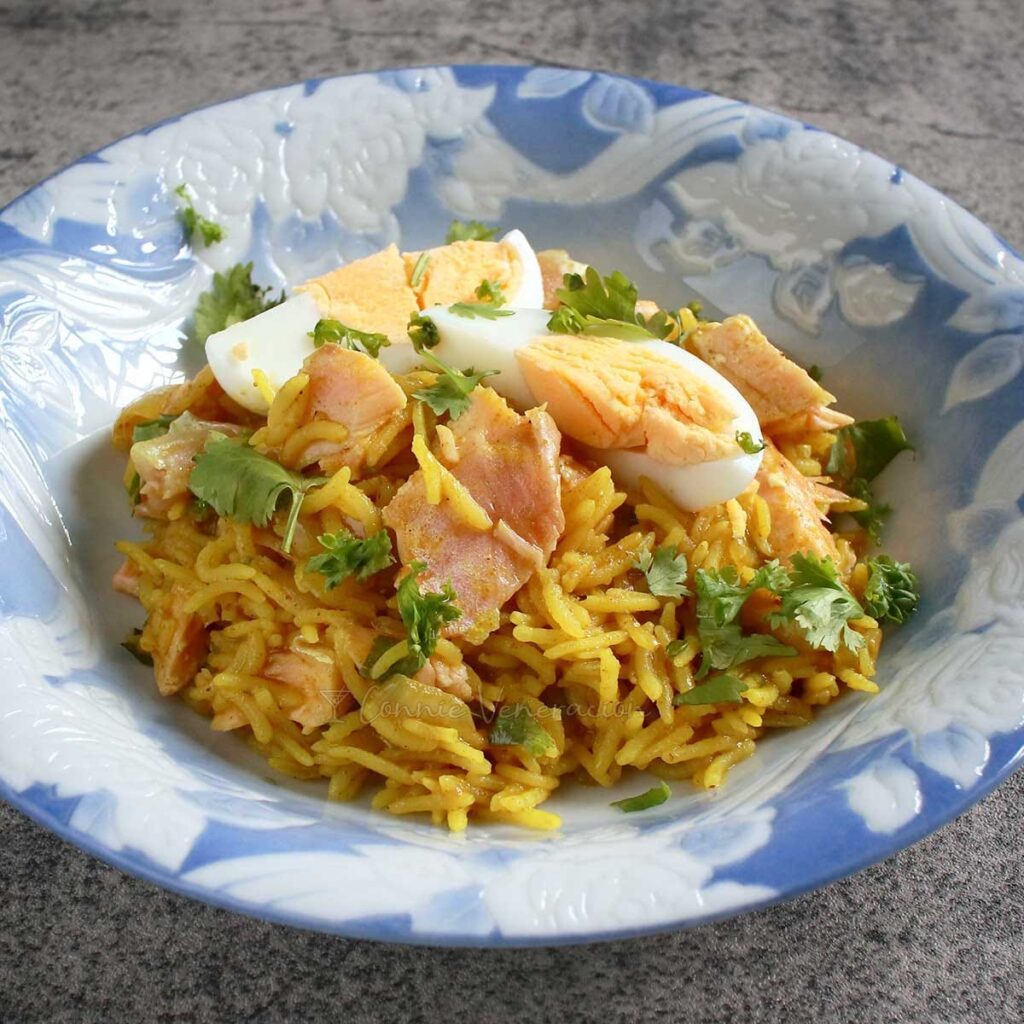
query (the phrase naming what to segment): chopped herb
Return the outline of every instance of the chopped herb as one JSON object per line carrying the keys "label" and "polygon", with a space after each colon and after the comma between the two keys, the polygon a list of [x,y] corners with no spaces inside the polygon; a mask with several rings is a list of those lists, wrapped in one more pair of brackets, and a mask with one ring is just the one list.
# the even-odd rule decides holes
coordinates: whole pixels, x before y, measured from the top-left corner
{"label": "chopped herb", "polygon": [[634,283],[618,270],[603,279],[594,267],[586,267],[584,275],[569,273],[564,275],[562,288],[557,291],[557,296],[564,306],[573,310],[582,317],[600,320],[610,320],[628,323],[636,323],[636,306],[638,291]]}
{"label": "chopped herb", "polygon": [[881,419],[857,422],[837,430],[837,439],[830,453],[825,472],[841,482],[857,478],[870,482],[883,471],[896,455],[903,451],[913,449],[897,416],[890,416]]}
{"label": "chopped herb", "polygon": [[398,610],[407,631],[410,654],[421,659],[421,665],[433,654],[443,626],[461,617],[461,612],[455,603],[457,596],[448,582],[437,592],[422,593],[416,580],[428,568],[424,562],[414,561],[409,566],[409,572],[398,584],[396,595]]}
{"label": "chopped herb", "polygon": [[422,252],[415,263],[410,279],[410,286],[415,289],[420,284],[430,262],[432,255],[428,252]]}
{"label": "chopped herb", "polygon": [[268,298],[269,288],[256,286],[252,280],[253,263],[236,265],[226,272],[215,274],[210,288],[200,296],[195,313],[192,334],[195,340],[204,345],[210,334],[221,331],[232,325],[249,319],[283,302],[285,298],[284,291],[275,299]]}
{"label": "chopped herb", "polygon": [[665,652],[668,658],[673,659],[683,653],[687,645],[687,641],[683,638],[679,638],[671,641],[666,645]]}
{"label": "chopped herb", "polygon": [[320,319],[309,334],[317,349],[328,343],[340,344],[351,350],[363,352],[374,358],[378,357],[381,348],[389,346],[391,341],[384,333],[366,332],[350,327],[334,319]]}
{"label": "chopped herb", "polygon": [[866,610],[873,618],[902,624],[916,611],[920,598],[919,584],[916,575],[908,563],[899,563],[885,555],[867,560],[869,575],[864,594]]}
{"label": "chopped herb", "polygon": [[611,802],[611,806],[616,807],[626,813],[642,811],[665,803],[671,795],[671,790],[665,781],[661,780],[656,786],[636,796]]}
{"label": "chopped herb", "polygon": [[703,305],[701,301],[696,299],[688,303],[685,308],[689,309],[693,313],[696,318],[701,319],[703,312]]}
{"label": "chopped herb", "polygon": [[349,576],[355,576],[357,580],[363,581],[394,563],[391,540],[386,530],[381,530],[363,539],[358,538],[348,530],[342,529],[336,532],[319,535],[318,542],[326,551],[309,559],[306,566],[308,571],[322,574],[325,578],[325,588],[330,591]]}
{"label": "chopped herb", "polygon": [[742,695],[749,687],[745,682],[731,675],[723,674],[714,677],[688,691],[674,695],[673,705],[706,705],[722,703],[739,703],[742,699]]}
{"label": "chopped herb", "polygon": [[808,368],[807,372],[811,379],[819,384],[823,377],[822,369],[817,364],[813,364]]}
{"label": "chopped herb", "polygon": [[850,620],[863,616],[864,610],[839,579],[838,571],[829,558],[819,559],[812,554],[794,554],[791,559],[790,587],[781,594],[782,601],[780,609],[771,615],[769,621],[773,627],[791,621],[801,627],[809,644],[816,648],[836,652],[842,643],[851,651],[857,651],[863,646],[864,638],[849,625]]}
{"label": "chopped herb", "polygon": [[376,665],[386,653],[390,651],[398,644],[406,642],[389,636],[377,635],[374,640],[369,655],[359,670],[364,677],[378,681],[383,681],[395,675],[413,676],[422,667],[426,660],[414,654],[407,654],[393,663],[385,670],[378,675],[374,674]]}
{"label": "chopped herb", "polygon": [[445,239],[446,245],[458,241],[476,240],[481,241],[493,240],[499,231],[496,227],[490,227],[476,220],[465,222],[454,220],[448,229]]}
{"label": "chopped herb", "polygon": [[[496,375],[499,371],[491,370],[477,372],[471,367],[463,371],[454,369],[426,350],[410,330],[410,337],[418,353],[430,367],[436,370],[440,375],[436,383],[413,393],[413,397],[424,402],[438,415],[449,414],[452,420],[456,419],[469,408],[470,402],[469,396],[476,386],[486,377]],[[433,326],[433,322],[426,318],[422,318]]]}
{"label": "chopped herb", "polygon": [[203,522],[215,514],[213,508],[209,503],[195,497],[193,497],[189,505],[188,512],[192,519],[198,522]]}
{"label": "chopped herb", "polygon": [[644,573],[651,594],[659,597],[679,598],[689,595],[690,591],[686,585],[688,567],[685,555],[679,553],[678,548],[674,545],[658,547],[653,554],[646,549],[634,565]]}
{"label": "chopped herb", "polygon": [[489,743],[498,746],[521,746],[533,757],[557,755],[557,747],[551,735],[540,725],[526,703],[520,702],[502,706],[492,725],[489,736]]}
{"label": "chopped herb", "polygon": [[166,434],[177,415],[163,414],[156,418],[141,422],[134,427],[132,435],[132,443],[136,443],[149,440]]}
{"label": "chopped herb", "polygon": [[739,585],[736,570],[730,566],[719,570],[698,570],[696,576],[698,635],[701,643],[702,661],[698,677],[706,676],[711,669],[727,670],[758,657],[766,656],[779,657],[796,655],[796,651],[769,634],[744,634],[740,625],[735,621],[747,599],[758,589],[765,588],[775,592],[788,583],[788,576],[779,564],[773,561],[760,568],[746,586]]}
{"label": "chopped herb", "polygon": [[763,439],[755,441],[750,432],[741,431],[737,431],[735,436],[737,444],[746,454],[751,455],[759,453],[765,449],[765,444]]}
{"label": "chopped herb", "polygon": [[323,477],[306,477],[288,470],[273,460],[259,453],[243,441],[236,441],[214,431],[202,452],[194,457],[194,466],[189,481],[189,488],[196,497],[206,502],[220,515],[266,527],[284,494],[290,497],[290,510],[283,537],[282,550],[289,552],[302,502],[307,490],[324,482]]}
{"label": "chopped herb", "polygon": [[140,640],[142,632],[141,629],[136,628],[119,644],[138,661],[142,664],[151,667],[154,665],[153,657],[149,652],[145,651],[141,648]]}
{"label": "chopped herb", "polygon": [[435,347],[440,340],[438,329],[434,321],[428,316],[414,312],[410,317],[407,328],[408,335],[416,351],[422,354],[423,350]]}
{"label": "chopped herb", "polygon": [[131,505],[134,506],[138,505],[141,499],[141,479],[139,473],[134,471],[127,485],[127,490]]}
{"label": "chopped herb", "polygon": [[183,183],[174,189],[175,194],[185,201],[185,206],[179,211],[187,241],[193,242],[197,231],[201,234],[204,245],[209,246],[223,240],[225,232],[222,226],[198,214],[195,209],[190,189]]}
{"label": "chopped herb", "polygon": [[497,306],[503,305],[507,300],[499,284],[488,279],[484,279],[476,289],[475,294],[480,301],[486,303],[491,303]]}
{"label": "chopped herb", "polygon": [[474,303],[458,302],[448,307],[450,312],[460,317],[469,319],[480,318],[491,320],[514,315],[514,310],[497,308],[491,302],[478,302]]}
{"label": "chopped herb", "polygon": [[878,420],[860,421],[837,431],[837,438],[829,454],[824,471],[834,478],[838,486],[867,505],[866,509],[852,513],[853,518],[867,531],[873,542],[879,543],[883,526],[891,511],[891,507],[875,499],[870,483],[901,451],[913,450],[897,417],[890,416]]}

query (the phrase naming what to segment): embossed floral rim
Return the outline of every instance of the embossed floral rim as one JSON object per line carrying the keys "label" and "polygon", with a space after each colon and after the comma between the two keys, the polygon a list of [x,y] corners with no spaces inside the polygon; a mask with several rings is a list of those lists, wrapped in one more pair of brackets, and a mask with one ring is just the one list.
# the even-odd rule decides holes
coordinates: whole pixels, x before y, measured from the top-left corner
{"label": "embossed floral rim", "polygon": [[[122,355],[116,330],[97,340],[66,287],[28,295],[24,281],[42,282],[68,256],[109,272],[92,247],[104,225],[124,274],[114,282],[145,307],[154,267],[171,310],[144,354],[126,364],[150,384],[177,349],[181,318],[213,267],[167,254],[174,210],[153,213],[152,175],[171,181],[169,166],[151,164],[162,130],[231,115],[236,128],[260,121],[284,140],[337,112],[341,142],[354,130],[337,110],[339,98],[373,99],[401,140],[402,175],[376,189],[348,181],[359,202],[306,196],[307,219],[336,220],[319,251],[272,235],[274,190],[264,181],[249,204],[226,210],[230,235],[248,247],[223,259],[254,258],[283,278],[288,259],[337,261],[365,236],[373,246],[409,224],[409,197],[432,203],[430,230],[452,215],[506,216],[539,226],[555,207],[571,223],[587,183],[603,183],[595,202],[609,224],[633,229],[632,245],[650,272],[679,277],[723,305],[740,271],[758,312],[805,341],[819,331],[863,356],[881,350],[899,378],[924,381],[913,341],[928,336],[927,363],[945,376],[945,409],[934,417],[915,407],[928,449],[948,452],[951,471],[922,460],[908,475],[907,492],[937,493],[940,507],[928,528],[951,546],[948,563],[934,569],[923,619],[895,643],[886,691],[871,705],[850,703],[816,725],[806,744],[780,740],[762,762],[769,783],[744,782],[718,802],[669,803],[642,823],[573,826],[556,845],[521,842],[500,832],[469,848],[347,816],[317,819],[310,802],[245,791],[152,721],[116,720],[127,744],[133,737],[172,774],[149,813],[183,814],[194,830],[169,851],[146,839],[146,801],[116,778],[104,789],[68,783],[75,771],[46,775],[41,760],[0,750],[0,796],[64,838],[126,871],[219,906],[288,924],[372,939],[455,945],[531,945],[630,937],[717,919],[797,895],[882,859],[950,820],[1002,781],[1020,763],[1024,737],[1024,519],[1020,516],[1024,439],[1024,265],[1013,251],[967,213],[903,172],[824,133],[734,101],[660,83],[575,69],[470,66],[385,71],[274,89],[169,119],[66,167],[0,212],[0,340],[31,350],[30,316],[60,311],[83,350]],[[0,367],[0,429],[0,541],[7,579],[0,581],[0,659],[8,687],[37,699],[35,707],[8,703],[0,683],[0,744],[30,715],[123,712],[121,694],[102,685],[125,672],[115,656],[91,661],[70,642],[80,609],[60,597],[45,614],[7,614],[28,579],[75,594],[49,533],[34,527],[17,503],[36,463],[12,454],[11,437],[46,458],[86,436],[110,415],[90,407],[73,422],[53,424],[60,394],[26,403],[10,370]],[[356,910],[341,900],[321,909],[289,885],[298,865],[327,876],[339,866],[383,890],[411,871],[425,877],[393,900],[371,895]],[[60,650],[32,672],[4,647],[15,642]],[[772,201],[781,248],[767,241],[762,196]],[[63,756],[52,730],[36,731],[39,755]],[[816,237],[799,216],[812,204],[824,225]],[[654,139],[659,159],[638,161]],[[956,686],[969,670],[975,690]],[[622,866],[647,857],[644,872]],[[45,196],[64,179],[65,195]],[[543,140],[528,129],[549,124]]]}

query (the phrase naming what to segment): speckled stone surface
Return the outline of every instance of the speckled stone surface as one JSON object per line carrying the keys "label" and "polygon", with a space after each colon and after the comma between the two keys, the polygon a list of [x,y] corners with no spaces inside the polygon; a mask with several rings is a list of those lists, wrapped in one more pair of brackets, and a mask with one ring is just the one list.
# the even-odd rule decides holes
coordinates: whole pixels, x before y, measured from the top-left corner
{"label": "speckled stone surface", "polygon": [[[0,804],[0,1021],[404,1021],[647,1021],[986,1024],[1024,1020],[1024,778],[1018,776],[953,824],[887,862],[790,904],[678,935],[591,947],[493,952],[415,949],[346,941],[264,924],[203,906],[132,879],[65,844]],[[1020,71],[1024,32],[1019,0],[845,0],[725,0],[701,5],[680,0],[593,0],[589,2],[462,0],[441,4],[418,0],[224,0],[0,1],[0,204],[86,151],[173,113],[255,89],[317,75],[428,61],[565,63],[646,75],[751,100],[828,128],[892,159],[958,200],[1018,246],[1024,248],[1024,76]]]}

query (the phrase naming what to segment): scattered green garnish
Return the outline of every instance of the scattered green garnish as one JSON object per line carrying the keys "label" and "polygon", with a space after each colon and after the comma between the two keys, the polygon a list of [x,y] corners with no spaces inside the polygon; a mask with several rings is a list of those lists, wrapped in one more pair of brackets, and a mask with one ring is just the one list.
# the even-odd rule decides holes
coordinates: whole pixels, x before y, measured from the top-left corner
{"label": "scattered green garnish", "polygon": [[867,613],[877,620],[902,624],[915,612],[920,600],[919,584],[916,575],[908,563],[899,563],[885,555],[867,560],[869,578],[863,595]]}
{"label": "scattered green garnish", "polygon": [[506,302],[506,298],[499,284],[488,279],[483,279],[475,291],[475,295],[481,302],[493,304],[497,306],[501,306]]}
{"label": "scattered green garnish", "polygon": [[554,756],[557,752],[557,747],[551,735],[539,724],[526,702],[502,705],[492,725],[489,736],[489,742],[494,745],[503,746],[521,746],[533,757]]}
{"label": "scattered green garnish", "polygon": [[472,220],[465,222],[458,220],[454,220],[448,229],[445,239],[446,245],[458,241],[476,240],[485,241],[494,239],[498,232],[498,228],[488,226],[477,220]]}
{"label": "scattered green garnish", "polygon": [[891,507],[876,500],[869,483],[901,452],[913,449],[897,417],[891,416],[876,420],[861,421],[839,429],[824,471],[835,479],[837,485],[853,497],[865,502],[868,507],[861,511],[852,513],[853,518],[864,528],[875,543],[879,543],[883,526],[891,511]]}
{"label": "scattered green garnish", "polygon": [[127,485],[127,490],[130,502],[132,506],[138,505],[141,499],[141,479],[139,473],[134,471]]}
{"label": "scattered green garnish", "polygon": [[390,346],[390,339],[383,333],[361,331],[343,324],[336,319],[320,319],[309,334],[317,349],[328,343],[340,344],[349,349],[362,352],[374,358],[378,357],[381,348]]}
{"label": "scattered green garnish", "polygon": [[697,570],[696,577],[698,635],[701,643],[702,661],[698,676],[703,678],[713,669],[726,670],[761,656],[793,656],[796,651],[769,634],[744,634],[740,625],[735,621],[747,599],[758,589],[764,588],[776,592],[789,581],[786,572],[777,562],[770,562],[760,568],[750,583],[744,586],[739,584],[737,571],[731,566],[718,570]]}
{"label": "scattered green garnish", "polygon": [[731,675],[723,674],[714,677],[688,691],[674,695],[673,704],[677,706],[688,705],[706,705],[722,703],[741,703],[743,692],[749,688],[743,681]]}
{"label": "scattered green garnish", "polygon": [[[477,372],[471,367],[463,371],[452,368],[424,348],[422,343],[410,328],[410,337],[417,352],[429,366],[440,374],[436,383],[413,393],[413,397],[424,402],[438,415],[448,414],[454,421],[469,408],[471,391],[486,377],[496,375],[499,371],[491,370]],[[436,333],[436,326],[427,317],[420,317],[432,326]],[[426,330],[426,337],[433,336]]]}
{"label": "scattered green garnish", "polygon": [[461,617],[461,612],[455,603],[457,599],[454,591],[448,582],[439,591],[422,593],[416,580],[428,568],[424,562],[414,561],[408,567],[409,571],[398,584],[396,597],[399,613],[406,628],[409,652],[424,663],[434,651],[443,626]]}
{"label": "scattered green garnish", "polygon": [[218,514],[260,526],[267,526],[283,495],[289,495],[290,508],[282,543],[282,551],[289,552],[302,502],[308,489],[323,483],[324,477],[306,477],[288,470],[273,460],[261,454],[244,442],[233,440],[215,432],[210,437],[203,451],[194,457],[194,466],[189,481],[189,489],[197,498],[208,503]]}
{"label": "scattered green garnish", "polygon": [[154,665],[153,657],[150,653],[143,650],[140,645],[141,629],[136,628],[119,644],[139,662],[144,665],[151,667]]}
{"label": "scattered green garnish", "polygon": [[666,646],[665,651],[666,655],[669,659],[673,659],[682,653],[686,647],[687,641],[682,638],[678,638],[669,642]]}
{"label": "scattered green garnish", "polygon": [[850,620],[863,616],[864,610],[841,581],[837,570],[829,558],[819,559],[812,554],[794,554],[791,559],[790,585],[781,594],[781,608],[771,615],[769,621],[773,627],[792,621],[801,627],[808,642],[815,648],[836,652],[841,644],[854,652],[863,647],[864,637],[849,625]]}
{"label": "scattered green garnish", "polygon": [[428,316],[414,312],[410,317],[407,329],[409,337],[416,351],[422,354],[424,349],[434,348],[440,340],[438,329],[434,321]]}
{"label": "scattered green garnish", "polygon": [[133,444],[162,436],[167,433],[171,425],[178,416],[167,414],[162,414],[156,418],[141,422],[134,427],[132,435]]}
{"label": "scattered green garnish", "polygon": [[414,266],[410,279],[410,286],[415,289],[420,284],[431,259],[431,254],[425,251],[420,254]]}
{"label": "scattered green garnish", "polygon": [[353,575],[358,580],[363,581],[394,563],[390,535],[384,529],[361,540],[348,530],[343,529],[318,536],[318,543],[325,549],[324,553],[311,557],[307,563],[307,571],[321,573],[325,578],[325,588],[330,591],[345,579]]}
{"label": "scattered green garnish", "polygon": [[659,547],[652,553],[649,549],[643,552],[635,565],[646,576],[650,594],[661,597],[678,598],[686,596],[691,593],[686,585],[688,570],[687,558],[678,552],[678,548],[673,545]]}
{"label": "scattered green garnish", "polygon": [[514,310],[498,308],[490,302],[479,302],[473,303],[461,302],[455,303],[448,307],[450,312],[460,317],[469,319],[478,318],[493,320],[514,315]]}
{"label": "scattered green garnish", "polygon": [[276,299],[268,299],[270,288],[256,286],[252,280],[253,263],[238,264],[225,272],[215,274],[209,289],[200,296],[195,313],[192,334],[197,342],[204,344],[209,335],[225,329],[233,324],[247,320],[284,301],[285,295],[283,290]]}
{"label": "scattered green garnish", "polygon": [[671,790],[665,781],[661,780],[656,786],[636,796],[611,802],[611,806],[616,807],[626,813],[639,812],[663,804],[671,795]]}
{"label": "scattered green garnish", "polygon": [[816,364],[812,364],[808,369],[807,372],[811,379],[819,384],[823,377],[822,369]]}
{"label": "scattered green garnish", "polygon": [[381,682],[395,675],[413,676],[424,664],[425,660],[414,654],[407,654],[390,665],[382,672],[375,674],[375,667],[384,655],[393,649],[397,644],[406,642],[395,638],[379,634],[375,638],[367,659],[359,669],[361,675],[366,678]]}
{"label": "scattered green garnish", "polygon": [[737,443],[744,453],[750,455],[757,454],[765,449],[765,444],[763,440],[755,440],[749,432],[741,431],[737,431],[735,437]]}
{"label": "scattered green garnish", "polygon": [[184,228],[186,239],[193,243],[197,230],[202,237],[204,245],[209,246],[223,240],[225,232],[222,226],[198,214],[194,206],[192,195],[192,190],[184,182],[174,189],[175,194],[185,201],[185,205],[180,211],[180,216]]}

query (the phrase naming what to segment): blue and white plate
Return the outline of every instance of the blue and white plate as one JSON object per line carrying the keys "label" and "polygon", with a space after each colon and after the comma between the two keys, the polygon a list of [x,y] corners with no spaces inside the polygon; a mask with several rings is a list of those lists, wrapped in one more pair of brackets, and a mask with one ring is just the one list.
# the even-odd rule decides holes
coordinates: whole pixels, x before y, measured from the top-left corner
{"label": "blue and white plate", "polygon": [[[685,926],[783,899],[879,860],[954,817],[1008,775],[1024,749],[1024,261],[971,215],[897,167],[822,131],[732,100],[657,83],[580,70],[440,66],[327,79],[264,92],[183,115],[84,158],[21,197],[0,214],[0,795],[78,846],[175,891],[272,920],[372,939],[493,946],[590,940]],[[566,825],[548,838],[479,825],[461,837],[355,806],[328,805],[320,788],[274,776],[244,744],[156,693],[150,674],[117,645],[139,618],[137,605],[110,592],[114,538],[133,530],[107,431],[118,409],[146,390],[196,369],[181,328],[214,270],[253,259],[258,281],[284,287],[395,241],[410,250],[436,243],[454,216],[521,227],[537,248],[556,247],[636,278],[644,293],[664,302],[700,296],[718,310],[747,312],[801,362],[818,364],[845,408],[862,417],[899,412],[918,447],[880,481],[896,511],[885,546],[919,569],[926,597],[915,621],[886,640],[877,698],[849,694],[805,729],[768,737],[717,794],[684,791],[645,815],[621,815],[607,792],[568,785],[551,803]],[[197,207],[226,226],[226,241],[196,254],[184,247],[172,189],[185,181],[195,190]],[[646,788],[634,777],[616,795]]]}

